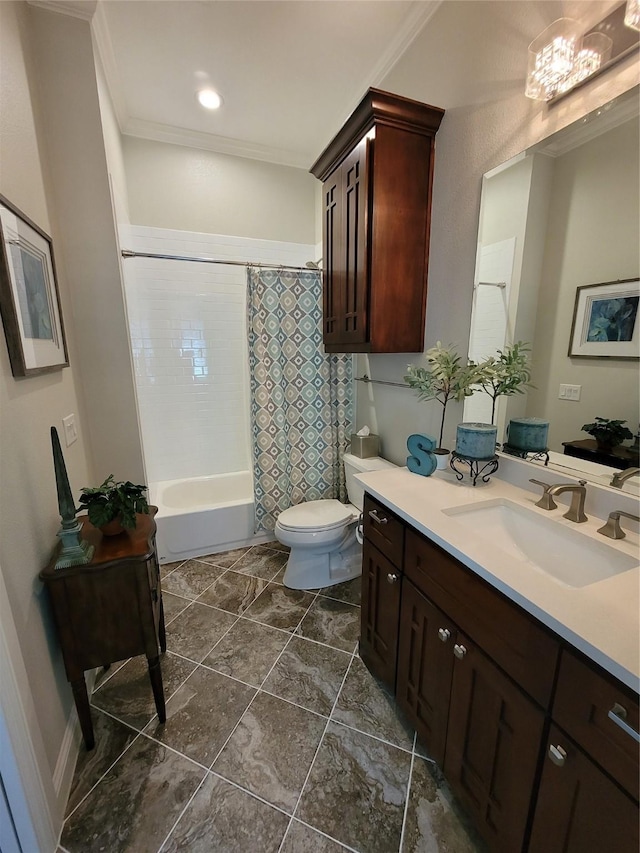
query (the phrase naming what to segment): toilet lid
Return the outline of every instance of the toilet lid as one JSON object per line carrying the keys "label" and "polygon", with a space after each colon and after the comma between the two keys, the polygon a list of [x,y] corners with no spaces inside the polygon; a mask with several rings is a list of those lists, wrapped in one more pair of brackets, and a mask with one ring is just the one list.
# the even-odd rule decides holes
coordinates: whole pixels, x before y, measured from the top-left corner
{"label": "toilet lid", "polygon": [[292,530],[302,529],[307,530],[328,530],[345,525],[354,518],[354,508],[346,505],[335,499],[328,499],[305,502],[285,510],[278,516],[278,523],[283,529]]}

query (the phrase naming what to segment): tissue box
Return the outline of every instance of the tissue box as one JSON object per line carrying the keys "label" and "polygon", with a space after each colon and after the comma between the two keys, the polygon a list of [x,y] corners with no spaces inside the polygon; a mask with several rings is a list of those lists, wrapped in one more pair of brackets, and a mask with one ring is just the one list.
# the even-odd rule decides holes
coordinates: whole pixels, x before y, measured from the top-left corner
{"label": "tissue box", "polygon": [[366,436],[360,436],[356,434],[351,434],[351,454],[360,458],[367,458],[374,457],[379,455],[379,436],[374,434]]}

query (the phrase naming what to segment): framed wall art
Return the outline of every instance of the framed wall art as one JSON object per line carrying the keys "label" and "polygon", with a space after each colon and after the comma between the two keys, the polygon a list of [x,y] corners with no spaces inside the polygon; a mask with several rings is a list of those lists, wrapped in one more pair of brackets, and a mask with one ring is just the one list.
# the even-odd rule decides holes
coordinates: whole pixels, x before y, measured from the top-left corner
{"label": "framed wall art", "polygon": [[640,282],[638,278],[583,286],[577,288],[572,327],[568,355],[573,358],[597,358],[636,359],[640,357]]}
{"label": "framed wall art", "polygon": [[0,194],[0,314],[2,318],[13,377],[27,377],[61,369],[69,364],[54,262],[51,238],[9,201]]}

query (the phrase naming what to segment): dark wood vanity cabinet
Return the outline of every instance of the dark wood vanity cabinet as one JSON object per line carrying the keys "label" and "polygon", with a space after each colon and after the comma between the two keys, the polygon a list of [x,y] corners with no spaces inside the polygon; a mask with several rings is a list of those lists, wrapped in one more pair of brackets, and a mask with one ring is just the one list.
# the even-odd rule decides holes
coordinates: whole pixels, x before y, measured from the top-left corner
{"label": "dark wood vanity cabinet", "polygon": [[[638,730],[638,696],[564,644],[558,637],[459,562],[367,495],[365,505],[361,656],[371,670],[395,690],[397,702],[416,729],[420,741],[441,769],[492,851],[503,853],[602,853],[606,850],[627,853],[638,850],[638,747],[632,733]],[[402,587],[384,582],[390,571],[398,577]]]}
{"label": "dark wood vanity cabinet", "polygon": [[325,348],[329,352],[419,352],[423,349],[435,135],[444,114],[444,110],[371,88],[346,123],[309,170],[323,182],[323,328]]}

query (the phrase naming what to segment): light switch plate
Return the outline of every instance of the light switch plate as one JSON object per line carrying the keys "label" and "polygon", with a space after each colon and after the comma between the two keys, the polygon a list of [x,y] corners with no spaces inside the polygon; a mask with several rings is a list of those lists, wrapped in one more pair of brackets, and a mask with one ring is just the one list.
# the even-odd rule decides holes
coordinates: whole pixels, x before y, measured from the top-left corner
{"label": "light switch plate", "polygon": [[560,384],[559,391],[559,399],[571,401],[580,401],[581,393],[581,385],[564,384]]}
{"label": "light switch plate", "polygon": [[75,415],[72,413],[62,419],[66,446],[68,447],[76,441],[78,437],[75,420]]}

